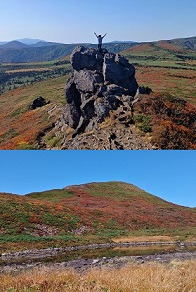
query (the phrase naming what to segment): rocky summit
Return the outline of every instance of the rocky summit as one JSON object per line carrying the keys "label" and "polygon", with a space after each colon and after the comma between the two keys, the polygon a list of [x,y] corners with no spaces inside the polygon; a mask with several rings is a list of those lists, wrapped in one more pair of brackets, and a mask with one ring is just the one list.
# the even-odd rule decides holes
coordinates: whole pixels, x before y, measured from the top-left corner
{"label": "rocky summit", "polygon": [[[99,50],[92,48],[87,48],[83,46],[79,46],[74,49],[71,56],[71,64],[73,68],[73,72],[66,85],[65,94],[67,103],[63,111],[61,119],[56,126],[60,131],[64,133],[64,149],[144,149],[148,148],[145,144],[144,148],[139,141],[139,147],[132,145],[131,131],[127,128],[133,123],[132,116],[132,108],[133,104],[137,99],[139,88],[135,76],[135,68],[128,60],[119,54],[110,53],[105,49]],[[110,121],[117,121],[117,127],[114,131],[114,123]]]}

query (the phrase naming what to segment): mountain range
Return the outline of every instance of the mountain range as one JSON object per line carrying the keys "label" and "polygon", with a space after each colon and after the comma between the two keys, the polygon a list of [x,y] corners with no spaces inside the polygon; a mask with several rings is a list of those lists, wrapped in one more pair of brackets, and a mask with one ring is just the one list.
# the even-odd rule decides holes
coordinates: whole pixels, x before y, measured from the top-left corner
{"label": "mountain range", "polygon": [[[32,39],[24,38],[25,39],[20,39],[14,40],[7,42],[0,42],[0,48],[12,49],[25,48],[40,47],[44,47],[60,45],[66,45],[67,44],[62,43],[53,42],[36,39]],[[137,44],[137,42],[129,41],[112,41],[107,44]],[[87,45],[86,42],[85,45]]]}
{"label": "mountain range", "polygon": [[[0,62],[4,63],[11,62],[28,62],[45,61],[49,61],[57,59],[62,58],[70,54],[74,48],[78,45],[84,45],[87,47],[95,47],[98,45],[92,44],[64,44],[39,40],[23,39],[21,40],[16,40],[9,42],[4,42],[0,43]],[[190,38],[185,38],[169,40],[155,42],[143,43],[128,41],[123,42],[119,41],[110,42],[103,45],[108,51],[112,52],[117,53],[142,44],[150,44],[162,46],[164,49],[168,50],[172,47],[174,51],[196,51],[196,37],[188,37]]]}
{"label": "mountain range", "polygon": [[4,48],[5,49],[13,49],[24,48],[41,47],[45,47],[49,46],[62,45],[61,43],[50,42],[39,40],[36,42],[30,42],[31,40],[30,41],[29,39],[29,43],[25,41],[21,40],[22,41],[16,40],[15,40],[8,42],[4,42],[0,43],[0,49]]}

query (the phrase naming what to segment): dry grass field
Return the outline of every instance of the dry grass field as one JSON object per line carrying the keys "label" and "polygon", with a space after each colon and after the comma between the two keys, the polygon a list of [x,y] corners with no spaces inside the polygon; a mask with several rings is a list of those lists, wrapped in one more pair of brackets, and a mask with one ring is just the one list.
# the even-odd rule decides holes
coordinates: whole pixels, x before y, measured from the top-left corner
{"label": "dry grass field", "polygon": [[0,274],[0,291],[5,292],[34,292],[38,291],[47,292],[80,292],[78,291],[87,292],[130,292],[134,291],[141,292],[192,292],[196,291],[196,279],[195,275],[196,265],[196,261],[192,260],[182,262],[174,261],[167,265],[159,263],[152,263],[139,264],[131,263],[120,269],[108,269],[104,268],[100,269],[93,269],[84,274],[80,274],[72,270],[52,270],[48,268],[37,269],[24,272],[17,274]]}

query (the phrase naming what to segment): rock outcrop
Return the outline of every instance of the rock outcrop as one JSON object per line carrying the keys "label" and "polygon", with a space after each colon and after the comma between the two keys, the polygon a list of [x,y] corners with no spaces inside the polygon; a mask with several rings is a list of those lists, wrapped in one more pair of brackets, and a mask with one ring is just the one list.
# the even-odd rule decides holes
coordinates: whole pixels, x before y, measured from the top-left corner
{"label": "rock outcrop", "polygon": [[135,67],[129,63],[127,59],[118,54],[109,53],[103,49],[102,52],[92,48],[86,48],[82,46],[76,48],[71,55],[71,62],[73,69],[73,73],[66,86],[66,97],[67,105],[64,111],[64,119],[68,125],[76,130],[75,133],[78,134],[82,132],[91,130],[101,123],[110,115],[110,111],[119,109],[120,106],[126,105],[130,111],[131,102],[134,100],[138,87],[135,77]]}
{"label": "rock outcrop", "polygon": [[63,138],[62,139],[61,149],[151,149],[151,145],[143,139],[134,127],[133,114],[133,105],[138,99],[139,88],[135,76],[135,70],[134,66],[130,64],[126,58],[118,54],[110,53],[104,48],[101,52],[96,49],[81,46],[75,48],[71,56],[71,64],[73,68],[73,72],[66,85],[65,94],[67,103],[63,110],[60,118],[55,125],[55,135]]}

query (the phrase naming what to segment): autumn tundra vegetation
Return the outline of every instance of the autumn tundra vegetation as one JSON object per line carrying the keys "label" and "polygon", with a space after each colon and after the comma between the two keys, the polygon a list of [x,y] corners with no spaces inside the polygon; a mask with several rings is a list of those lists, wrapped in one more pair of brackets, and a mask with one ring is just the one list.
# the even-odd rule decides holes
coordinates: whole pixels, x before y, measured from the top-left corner
{"label": "autumn tundra vegetation", "polygon": [[[127,136],[132,133],[133,139],[137,138],[150,149],[195,149],[195,96],[196,60],[194,43],[195,37],[185,39],[136,44],[107,44],[108,51],[118,53],[127,58],[136,69],[135,76],[139,86],[153,90],[151,94],[143,94],[141,99],[134,107],[132,123],[125,133],[111,115],[111,119],[104,122],[100,127],[102,131],[112,128],[118,128]],[[0,136],[0,149],[63,149],[63,138],[64,134],[61,129],[57,131],[56,125],[62,115],[62,111],[66,104],[64,88],[72,70],[70,62],[70,54],[75,46],[69,47],[56,45],[37,49],[42,59],[36,60],[34,49],[20,49],[21,57],[25,54],[34,61],[25,63],[20,60],[16,61],[15,56],[12,56],[12,60],[2,59],[0,66],[0,106],[0,121],[1,125]],[[34,110],[30,109],[33,102],[37,97],[42,97],[47,101],[45,105]],[[86,139],[81,147],[85,148],[90,138],[90,132],[85,134]],[[0,51],[0,57],[5,58],[2,54],[8,53],[5,49]],[[99,133],[95,132],[96,136],[99,137]],[[93,143],[88,147],[92,148]],[[14,54],[14,48],[11,53]]]}
{"label": "autumn tundra vegetation", "polygon": [[97,243],[116,242],[117,238],[133,241],[142,236],[146,236],[143,240],[149,240],[148,236],[163,236],[163,240],[170,241],[193,241],[195,234],[196,216],[195,209],[176,205],[163,200],[144,191],[133,185],[121,182],[110,182],[106,183],[92,183],[84,185],[72,186],[62,189],[52,190],[36,193],[28,194],[24,196],[0,193],[1,203],[1,252],[17,251],[35,248],[60,247],[65,245],[70,246],[74,246],[92,243]]}
{"label": "autumn tundra vegetation", "polygon": [[[148,193],[133,185],[121,182],[106,182],[71,186],[60,189],[28,194],[24,196],[1,193],[1,236],[0,241],[1,255],[0,267],[2,271],[0,275],[0,291],[6,291],[129,291],[195,291],[195,269],[194,250],[196,217],[195,208],[191,208],[175,205]],[[84,258],[94,263],[100,262],[96,259],[110,259],[109,265],[101,264],[97,267],[81,265],[79,270],[74,270],[72,266],[64,268],[65,262]],[[177,250],[179,255],[183,252],[182,260],[173,258],[165,260],[160,256],[171,254]],[[105,248],[89,249],[89,244],[104,244],[102,243],[115,244],[112,248]],[[124,266],[115,266],[115,257],[128,257]],[[193,244],[189,248],[189,260],[183,246],[189,243]],[[119,245],[128,242],[136,246],[128,247]],[[147,258],[149,254],[154,254],[156,262]],[[61,253],[63,247],[71,248]],[[52,256],[47,254],[60,250]],[[134,260],[135,256],[139,258],[138,262]],[[78,246],[84,246],[81,251]],[[45,258],[42,253],[46,252]],[[139,245],[142,241],[144,245]]]}

